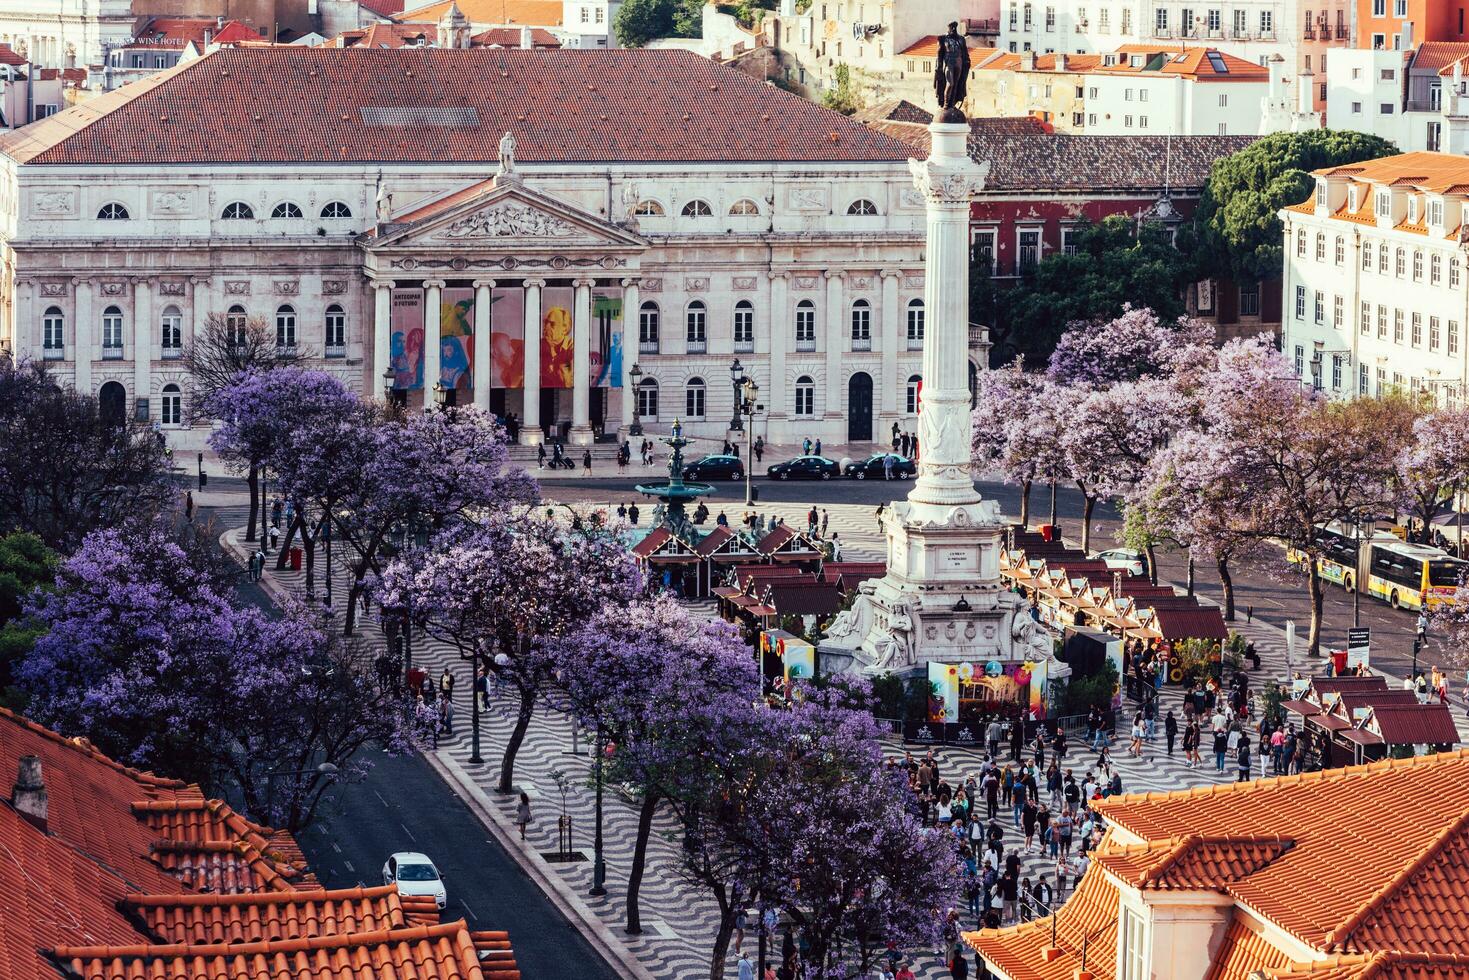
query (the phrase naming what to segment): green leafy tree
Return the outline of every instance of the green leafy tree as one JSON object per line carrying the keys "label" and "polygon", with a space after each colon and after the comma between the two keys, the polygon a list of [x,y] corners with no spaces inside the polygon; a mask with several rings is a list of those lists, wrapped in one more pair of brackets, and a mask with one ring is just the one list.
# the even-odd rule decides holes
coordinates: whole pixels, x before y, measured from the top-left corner
{"label": "green leafy tree", "polygon": [[650,40],[669,35],[672,30],[675,4],[674,0],[625,0],[614,21],[614,31],[620,45],[629,48],[643,47]]}
{"label": "green leafy tree", "polygon": [[1105,321],[1121,315],[1126,305],[1152,308],[1161,319],[1172,320],[1185,313],[1184,288],[1193,278],[1192,262],[1162,224],[1150,223],[1140,226],[1124,215],[1113,215],[1096,224],[1081,224],[1071,233],[1075,253],[1054,253],[1037,264],[1017,286],[1002,288],[985,274],[971,276],[971,319],[991,324],[992,365],[1008,363],[1018,354],[1033,364],[1045,362],[1068,326],[1079,321]]}
{"label": "green leafy tree", "polygon": [[22,696],[12,686],[12,666],[27,653],[44,630],[42,624],[22,618],[23,608],[29,596],[38,588],[48,588],[53,583],[58,562],[57,556],[37,535],[26,533],[13,533],[0,538],[0,692],[0,704],[17,709],[22,707]]}
{"label": "green leafy tree", "polygon": [[1309,199],[1314,182],[1310,171],[1369,160],[1397,153],[1394,143],[1366,132],[1314,130],[1305,132],[1271,134],[1214,164],[1195,217],[1200,236],[1199,270],[1228,270],[1237,281],[1265,281],[1281,279],[1283,264],[1282,240],[1283,228],[1276,211]]}
{"label": "green leafy tree", "polygon": [[849,65],[838,64],[834,71],[835,87],[823,93],[822,104],[829,109],[850,115],[863,107],[863,102],[852,83]]}

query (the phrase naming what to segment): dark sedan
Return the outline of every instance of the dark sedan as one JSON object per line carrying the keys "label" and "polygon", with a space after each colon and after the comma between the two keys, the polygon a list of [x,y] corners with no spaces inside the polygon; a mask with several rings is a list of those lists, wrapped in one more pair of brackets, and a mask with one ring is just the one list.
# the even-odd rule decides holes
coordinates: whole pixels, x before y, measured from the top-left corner
{"label": "dark sedan", "polygon": [[686,479],[715,480],[740,480],[744,478],[744,467],[740,458],[732,455],[710,454],[684,466],[682,475]]}
{"label": "dark sedan", "polygon": [[887,472],[885,460],[891,459],[891,475],[893,479],[907,478],[916,475],[916,465],[912,460],[897,454],[879,453],[866,459],[848,463],[844,472],[848,478],[861,480],[868,479],[884,479]]}
{"label": "dark sedan", "polygon": [[840,468],[837,462],[824,457],[808,455],[797,457],[788,461],[772,465],[767,470],[767,476],[771,479],[787,480],[794,479],[813,479],[828,480],[840,474]]}

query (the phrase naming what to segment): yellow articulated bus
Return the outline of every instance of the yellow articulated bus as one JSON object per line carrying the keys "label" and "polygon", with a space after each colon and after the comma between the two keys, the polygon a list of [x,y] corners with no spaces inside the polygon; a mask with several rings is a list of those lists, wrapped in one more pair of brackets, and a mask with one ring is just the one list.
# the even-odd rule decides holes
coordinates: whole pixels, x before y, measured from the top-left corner
{"label": "yellow articulated bus", "polygon": [[[1350,591],[1357,589],[1400,608],[1419,609],[1426,603],[1431,608],[1453,600],[1469,569],[1469,564],[1431,546],[1403,542],[1394,532],[1379,528],[1357,528],[1337,522],[1318,528],[1318,542],[1321,552],[1317,565],[1321,577]],[[1307,555],[1291,547],[1286,556],[1293,564],[1304,564]]]}

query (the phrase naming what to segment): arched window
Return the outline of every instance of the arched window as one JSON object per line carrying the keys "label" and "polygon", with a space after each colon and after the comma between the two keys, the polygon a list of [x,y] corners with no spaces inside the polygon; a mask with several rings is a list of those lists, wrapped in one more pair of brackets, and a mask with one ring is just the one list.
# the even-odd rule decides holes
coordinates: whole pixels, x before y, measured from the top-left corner
{"label": "arched window", "polygon": [[44,359],[60,359],[64,352],[64,327],[65,321],[63,311],[58,307],[52,306],[47,308],[43,316],[43,345]]}
{"label": "arched window", "polygon": [[1430,257],[1430,285],[1436,285],[1440,284],[1442,276],[1442,265],[1441,256],[1435,254]]}
{"label": "arched window", "polygon": [[735,305],[733,321],[734,343],[736,352],[752,352],[754,348],[753,333],[754,306],[749,300],[740,300]]}
{"label": "arched window", "polygon": [[758,216],[760,213],[758,206],[750,199],[740,199],[731,206],[728,213],[733,216]]}
{"label": "arched window", "polygon": [[798,302],[796,309],[796,351],[815,351],[815,306],[812,300],[803,300]]}
{"label": "arched window", "polygon": [[1336,236],[1334,243],[1334,264],[1338,266],[1344,265],[1345,259],[1345,239],[1341,236]]}
{"label": "arched window", "polygon": [[871,305],[866,299],[858,299],[852,304],[850,319],[852,350],[871,350]]}
{"label": "arched window", "polygon": [[299,206],[292,202],[287,201],[277,204],[272,212],[271,217],[275,219],[298,219],[304,216],[302,210]]}
{"label": "arched window", "polygon": [[123,353],[123,314],[118,306],[108,306],[104,311],[102,318],[102,342],[104,358],[121,358]]}
{"label": "arched window", "polygon": [[921,349],[924,338],[925,322],[925,309],[923,300],[915,297],[907,304],[907,338],[909,350]]}
{"label": "arched window", "polygon": [[1389,249],[1386,243],[1379,243],[1378,250],[1378,272],[1381,274],[1387,274],[1389,266]]}
{"label": "arched window", "polygon": [[639,216],[663,216],[665,213],[663,206],[656,200],[648,199],[646,200],[640,200],[633,209],[633,214]]}
{"label": "arched window", "polygon": [[340,357],[345,356],[346,339],[346,315],[341,305],[333,304],[328,306],[325,315],[325,340],[326,356],[333,357]]}
{"label": "arched window", "polygon": [[695,300],[689,303],[686,314],[686,341],[689,352],[703,352],[707,341],[706,330],[707,311],[704,302]]}
{"label": "arched window", "polygon": [[168,358],[179,358],[182,354],[182,317],[179,308],[173,305],[169,305],[163,310],[160,321],[161,333],[161,346],[163,357]]}
{"label": "arched window", "polygon": [[276,310],[276,344],[278,349],[285,350],[295,349],[296,343],[296,313],[293,307],[285,304]]}
{"label": "arched window", "polygon": [[247,337],[248,317],[244,308],[237,304],[230,307],[226,315],[226,330],[230,345],[236,347],[243,347],[246,343]]}
{"label": "arched window", "polygon": [[182,392],[178,385],[170,383],[164,386],[162,390],[161,407],[161,423],[166,426],[178,426],[182,424]]}
{"label": "arched window", "polygon": [[801,375],[796,381],[794,389],[795,395],[795,408],[794,412],[795,416],[810,417],[815,415],[815,386],[811,377],[807,375]]}
{"label": "arched window", "polygon": [[320,217],[324,219],[342,219],[352,217],[352,213],[349,207],[345,203],[338,201],[333,201],[325,205],[320,212]]}
{"label": "arched window", "polygon": [[907,378],[906,389],[906,413],[915,415],[918,411],[921,377],[915,373]]}
{"label": "arched window", "polygon": [[705,416],[706,404],[706,387],[702,378],[695,377],[686,382],[685,393],[685,412],[686,418],[698,420]]}
{"label": "arched window", "polygon": [[1317,262],[1324,262],[1325,258],[1326,244],[1326,236],[1322,233],[1318,232],[1315,237],[1315,258]]}
{"label": "arched window", "polygon": [[1413,254],[1412,263],[1412,277],[1414,281],[1422,281],[1424,270],[1424,256],[1421,251],[1415,250]]}
{"label": "arched window", "polygon": [[1406,250],[1398,247],[1395,251],[1395,275],[1400,278],[1406,276]]}
{"label": "arched window", "polygon": [[640,383],[637,392],[638,417],[656,421],[659,413],[659,388],[655,379],[645,377]]}
{"label": "arched window", "polygon": [[876,215],[879,213],[875,203],[867,199],[858,199],[851,204],[847,210],[847,215],[866,216]]}
{"label": "arched window", "polygon": [[253,219],[253,209],[247,204],[243,202],[232,202],[225,207],[222,213],[222,219],[233,220]]}
{"label": "arched window", "polygon": [[659,353],[660,310],[656,303],[649,301],[641,304],[639,311],[639,353]]}
{"label": "arched window", "polygon": [[707,202],[699,199],[695,199],[690,201],[684,205],[681,212],[684,217],[708,217],[712,216],[712,210]]}
{"label": "arched window", "polygon": [[97,218],[100,220],[128,220],[130,217],[128,210],[122,205],[118,203],[107,203],[98,211]]}

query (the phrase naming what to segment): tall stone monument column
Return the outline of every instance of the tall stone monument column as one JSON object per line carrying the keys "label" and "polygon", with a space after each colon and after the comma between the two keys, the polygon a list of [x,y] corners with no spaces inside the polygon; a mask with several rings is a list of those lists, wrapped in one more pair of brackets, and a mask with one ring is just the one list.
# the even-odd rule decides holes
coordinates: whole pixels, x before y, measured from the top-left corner
{"label": "tall stone monument column", "polygon": [[931,150],[928,160],[909,160],[915,184],[927,202],[925,305],[928,315],[922,363],[918,479],[907,499],[917,507],[938,507],[980,502],[970,472],[972,426],[968,385],[969,223],[971,198],[983,189],[990,164],[971,161],[966,143],[970,130],[966,122],[935,122],[930,126]]}

